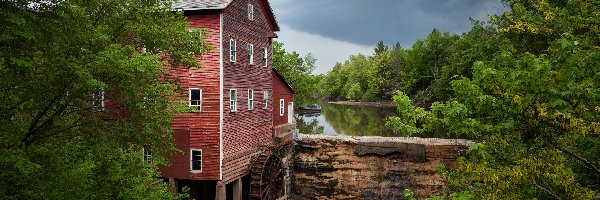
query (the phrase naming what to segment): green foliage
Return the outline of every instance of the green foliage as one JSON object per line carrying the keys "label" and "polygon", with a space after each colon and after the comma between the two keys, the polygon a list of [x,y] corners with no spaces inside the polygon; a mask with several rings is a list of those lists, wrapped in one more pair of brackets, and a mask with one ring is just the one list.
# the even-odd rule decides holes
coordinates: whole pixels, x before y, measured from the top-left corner
{"label": "green foliage", "polygon": [[310,121],[306,120],[302,117],[298,116],[293,116],[295,117],[295,121],[297,125],[298,131],[303,134],[323,134],[324,132],[324,127],[319,125],[319,121],[316,119],[311,119]]}
{"label": "green foliage", "polygon": [[[457,66],[450,66],[452,59],[463,61],[461,57],[467,57],[478,52],[458,54],[460,48],[470,44],[474,34],[482,38],[487,37],[482,30],[471,34],[467,34],[462,37],[440,32],[434,29],[425,40],[417,40],[410,49],[402,49],[398,42],[390,49],[381,41],[376,46],[374,55],[369,57],[362,55],[352,55],[343,64],[339,63],[323,78],[322,87],[327,89],[324,95],[335,100],[339,98],[362,101],[375,101],[390,100],[395,91],[399,90],[414,97],[419,103],[424,104],[432,98],[430,94],[423,92],[447,86],[448,82],[456,76],[468,75],[465,65],[470,69],[467,63]],[[438,89],[445,94],[434,98],[445,98],[447,91]]]}
{"label": "green foliage", "polygon": [[[167,98],[176,96],[176,86],[162,69],[167,63],[174,67],[196,67],[194,55],[200,55],[210,48],[204,44],[202,31],[186,31],[187,26],[181,13],[172,11],[166,1],[122,0],[50,1],[26,0],[0,2],[0,111],[0,195],[5,199],[168,199],[175,198],[168,190],[168,185],[156,180],[158,164],[167,164],[166,156],[176,151],[172,143],[170,124],[173,115],[186,109],[182,105],[172,103],[180,100]],[[109,109],[102,112],[92,105],[93,96],[102,89],[106,90],[105,95],[116,109]],[[153,149],[153,162],[149,164],[142,162],[141,146],[147,146]],[[161,59],[166,53],[171,57],[167,62]],[[140,52],[144,46],[149,53]]]}
{"label": "green foliage", "polygon": [[409,200],[416,200],[416,197],[415,197],[413,192],[411,190],[407,189],[406,188],[403,192],[404,199]]}
{"label": "green foliage", "polygon": [[277,69],[291,86],[296,93],[294,97],[296,106],[299,106],[316,103],[317,99],[320,95],[322,91],[318,86],[318,84],[321,80],[321,76],[311,74],[315,67],[316,60],[310,53],[303,58],[301,58],[299,54],[295,52],[286,52],[282,43],[275,41],[273,43],[273,67]]}
{"label": "green foliage", "polygon": [[[446,100],[433,104],[429,111],[413,106],[403,92],[393,97],[402,115],[389,121],[395,130],[412,133],[427,131],[442,131],[450,135],[472,139],[477,142],[468,147],[467,159],[459,159],[457,170],[440,172],[450,186],[444,197],[451,199],[597,199],[600,186],[600,132],[598,126],[600,119],[600,69],[598,63],[600,56],[599,21],[600,5],[585,1],[576,0],[567,2],[520,0],[504,1],[511,10],[492,18],[491,23],[496,26],[499,32],[476,25],[471,32],[461,38],[467,41],[452,55],[468,55],[467,60],[473,64],[470,72],[444,81],[449,85]],[[459,62],[455,59],[450,59],[448,66],[453,66],[460,75],[471,64]]]}

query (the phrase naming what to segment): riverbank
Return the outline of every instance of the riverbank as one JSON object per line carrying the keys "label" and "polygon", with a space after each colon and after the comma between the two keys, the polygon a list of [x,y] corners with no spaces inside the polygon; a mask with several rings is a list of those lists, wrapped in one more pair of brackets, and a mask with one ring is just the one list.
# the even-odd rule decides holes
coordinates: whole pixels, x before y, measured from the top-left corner
{"label": "riverbank", "polygon": [[396,106],[392,101],[374,102],[368,102],[350,101],[336,101],[332,102],[328,102],[328,103],[333,104],[345,105],[364,106],[376,107],[389,108],[395,108]]}

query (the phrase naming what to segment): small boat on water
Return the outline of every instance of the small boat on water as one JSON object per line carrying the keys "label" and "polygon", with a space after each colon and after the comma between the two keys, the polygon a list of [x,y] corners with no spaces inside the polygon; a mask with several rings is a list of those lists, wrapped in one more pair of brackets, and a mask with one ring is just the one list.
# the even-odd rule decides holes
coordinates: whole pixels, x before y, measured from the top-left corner
{"label": "small boat on water", "polygon": [[303,106],[299,108],[300,110],[315,111],[320,111],[321,109],[322,108],[318,105],[314,104],[308,104],[310,105]]}

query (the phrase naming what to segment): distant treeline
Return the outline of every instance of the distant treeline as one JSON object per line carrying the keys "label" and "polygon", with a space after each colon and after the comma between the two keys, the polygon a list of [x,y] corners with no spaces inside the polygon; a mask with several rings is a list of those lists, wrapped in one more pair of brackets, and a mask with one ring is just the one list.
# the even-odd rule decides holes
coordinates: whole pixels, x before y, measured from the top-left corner
{"label": "distant treeline", "polygon": [[415,103],[423,103],[445,100],[452,94],[448,89],[450,81],[462,77],[471,77],[471,68],[476,60],[486,60],[498,50],[497,46],[492,45],[497,38],[495,29],[480,22],[473,21],[474,28],[470,31],[461,35],[443,33],[435,29],[424,39],[418,40],[408,49],[403,49],[398,42],[391,47],[386,46],[383,41],[378,42],[372,55],[351,55],[348,60],[337,64],[321,79],[319,88],[323,88],[321,96],[330,99],[342,99],[364,101],[373,101],[390,100],[397,90],[412,96]]}

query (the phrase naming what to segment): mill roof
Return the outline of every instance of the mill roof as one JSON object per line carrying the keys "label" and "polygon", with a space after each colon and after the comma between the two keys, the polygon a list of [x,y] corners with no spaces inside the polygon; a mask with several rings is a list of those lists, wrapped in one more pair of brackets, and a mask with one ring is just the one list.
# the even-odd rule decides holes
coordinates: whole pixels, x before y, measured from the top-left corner
{"label": "mill roof", "polygon": [[[181,9],[185,11],[211,10],[221,10],[226,8],[230,3],[235,0],[179,0],[173,3],[172,7],[176,9]],[[274,31],[280,31],[279,26],[276,20],[272,9],[268,0],[260,0],[263,4],[268,18]]]}
{"label": "mill roof", "polygon": [[172,5],[173,8],[181,9],[189,11],[195,10],[216,9],[223,9],[233,0],[179,0]]}

